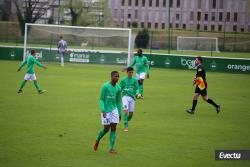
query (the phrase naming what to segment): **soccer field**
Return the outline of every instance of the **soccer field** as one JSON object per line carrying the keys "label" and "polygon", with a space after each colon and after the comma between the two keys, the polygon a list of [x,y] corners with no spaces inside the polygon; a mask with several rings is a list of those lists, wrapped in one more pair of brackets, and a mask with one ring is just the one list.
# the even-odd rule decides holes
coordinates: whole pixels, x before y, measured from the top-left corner
{"label": "soccer field", "polygon": [[18,95],[17,91],[25,73],[26,67],[20,73],[16,72],[19,62],[13,61],[0,61],[0,76],[1,80],[0,93],[0,167],[106,167],[110,166],[129,167],[139,166],[144,167],[180,166],[181,167],[188,166],[192,167],[205,166],[209,167],[250,166],[250,161],[215,161],[215,149],[236,150],[250,149],[250,91],[249,87],[250,79],[249,75],[218,73],[207,72],[208,88],[208,96],[221,105],[222,112],[218,115],[212,106],[207,104],[200,98],[194,115],[186,114],[185,109],[191,107],[194,88],[192,82],[195,71],[173,70],[152,68],[150,72],[150,79],[145,81],[145,100],[136,100],[136,111],[130,124],[128,133],[123,132],[123,122],[118,126],[116,144],[117,155],[108,154],[109,134],[104,137],[100,144],[97,152],[93,151],[92,146],[99,131],[102,127],[99,112],[99,95],[101,85],[110,79],[110,72],[117,69],[122,77],[126,74],[121,72],[122,66],[75,64],[68,64],[63,68],[56,64],[47,63],[48,69],[35,69],[38,80],[42,88],[48,91],[40,96],[32,83],[27,83],[23,95]]}

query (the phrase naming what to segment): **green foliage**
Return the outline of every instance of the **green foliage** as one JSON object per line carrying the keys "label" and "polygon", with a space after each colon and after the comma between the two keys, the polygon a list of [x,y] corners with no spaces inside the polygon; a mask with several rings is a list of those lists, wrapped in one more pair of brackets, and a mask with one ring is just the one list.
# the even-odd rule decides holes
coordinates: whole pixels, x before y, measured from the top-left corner
{"label": "green foliage", "polygon": [[135,39],[135,43],[137,48],[147,48],[147,47],[149,43],[149,31],[146,29],[142,29],[144,30],[139,30],[137,35]]}
{"label": "green foliage", "polygon": [[[77,64],[68,64],[63,68],[58,64],[44,62],[48,66],[48,70],[37,69],[37,76],[41,87],[47,90],[46,94],[38,95],[32,82],[28,82],[21,96],[17,94],[19,84],[25,73],[25,69],[19,73],[15,72],[19,63],[14,61],[0,61],[0,75],[1,80],[0,99],[0,166],[7,167],[43,167],[47,166],[60,167],[66,166],[77,167],[85,166],[96,167],[108,167],[112,166],[127,167],[143,166],[148,167],[160,167],[164,166],[177,167],[189,166],[194,167],[200,166],[205,167],[244,167],[249,166],[249,161],[214,161],[214,155],[215,149],[247,149],[250,145],[249,135],[250,120],[249,122],[250,94],[249,84],[250,80],[249,75],[214,73],[207,73],[209,88],[208,93],[211,98],[222,105],[222,111],[218,116],[212,106],[206,103],[200,97],[195,115],[188,115],[184,110],[191,106],[193,91],[192,83],[193,71],[174,70],[151,68],[151,78],[144,81],[145,95],[145,100],[136,100],[135,114],[129,125],[129,133],[123,133],[123,121],[117,128],[117,138],[115,147],[119,154],[114,156],[108,154],[109,134],[104,137],[100,144],[97,152],[93,152],[92,145],[99,131],[102,127],[100,119],[100,112],[98,104],[100,89],[101,85],[110,79],[110,71],[115,70],[121,71],[122,66]],[[126,74],[121,72],[121,78]]]}

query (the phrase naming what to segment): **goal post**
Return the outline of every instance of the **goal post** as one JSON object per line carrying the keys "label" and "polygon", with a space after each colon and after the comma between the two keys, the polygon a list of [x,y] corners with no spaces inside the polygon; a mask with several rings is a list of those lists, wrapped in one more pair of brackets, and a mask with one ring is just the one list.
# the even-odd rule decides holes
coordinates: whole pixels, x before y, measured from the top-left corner
{"label": "goal post", "polygon": [[118,28],[96,27],[67,26],[65,25],[38,24],[37,24],[26,23],[25,26],[24,44],[23,61],[31,49],[35,49],[38,53],[38,57],[43,61],[58,61],[59,57],[57,50],[57,46],[60,36],[63,36],[63,39],[67,42],[69,54],[65,56],[65,60],[70,62],[87,63],[119,64],[129,64],[132,56],[134,42],[133,41],[132,30],[128,28]]}
{"label": "goal post", "polygon": [[192,37],[182,36],[178,36],[177,39],[177,50],[182,50],[182,51],[186,50],[195,51],[202,51],[215,52],[219,52],[218,45],[218,38],[214,37]]}

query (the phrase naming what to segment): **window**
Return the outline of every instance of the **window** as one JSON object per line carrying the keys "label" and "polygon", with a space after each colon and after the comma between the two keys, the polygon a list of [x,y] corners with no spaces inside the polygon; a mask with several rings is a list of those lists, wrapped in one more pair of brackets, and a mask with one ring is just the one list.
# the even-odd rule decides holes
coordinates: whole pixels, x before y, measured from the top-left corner
{"label": "window", "polygon": [[176,3],[177,6],[175,7],[180,8],[180,0],[177,0],[177,5]]}
{"label": "window", "polygon": [[223,0],[220,0],[220,4],[219,2],[220,6],[220,9],[223,9]]}
{"label": "window", "polygon": [[202,9],[201,8],[202,1],[200,0],[198,0],[198,9]]}
{"label": "window", "polygon": [[201,16],[201,12],[198,12],[197,15],[197,20],[200,21]]}
{"label": "window", "polygon": [[118,9],[115,9],[114,12],[114,18],[117,19],[118,11]]}
{"label": "window", "polygon": [[200,30],[200,24],[197,24],[197,30]]}
{"label": "window", "polygon": [[212,12],[212,16],[211,20],[214,21],[215,21],[215,12]]}
{"label": "window", "polygon": [[222,31],[222,25],[219,25],[218,27],[218,31]]}
{"label": "window", "polygon": [[169,0],[170,2],[169,1],[170,5],[170,8],[174,7],[173,6],[173,0]]}
{"label": "window", "polygon": [[192,10],[190,13],[190,20],[193,21],[194,17],[194,12]]}
{"label": "window", "polygon": [[179,28],[179,24],[177,22],[175,26],[177,28]]}
{"label": "window", "polygon": [[144,22],[141,22],[141,28],[144,28]]}
{"label": "window", "polygon": [[237,32],[237,25],[234,25],[233,27],[233,31],[236,32]]}
{"label": "window", "polygon": [[127,23],[129,28],[131,27],[131,22],[129,22]]}
{"label": "window", "polygon": [[142,0],[142,5],[144,8],[145,4],[145,0]]}
{"label": "window", "polygon": [[205,19],[203,20],[208,21],[208,14],[206,12],[205,17]]}
{"label": "window", "polygon": [[136,8],[135,13],[135,19],[138,19],[138,10]]}
{"label": "window", "polygon": [[207,25],[204,25],[204,31],[207,31]]}
{"label": "window", "polygon": [[213,25],[211,25],[211,31],[214,31],[215,30],[215,26]]}
{"label": "window", "polygon": [[222,21],[223,17],[223,13],[221,11],[219,14],[219,21]]}
{"label": "window", "polygon": [[125,4],[125,0],[122,0],[122,6],[126,5]]}
{"label": "window", "polygon": [[135,1],[135,6],[138,6],[138,0]]}
{"label": "window", "polygon": [[151,28],[151,24],[152,23],[148,22],[148,28]]}
{"label": "window", "polygon": [[212,6],[214,10],[216,7],[216,0],[213,0],[212,2]]}
{"label": "window", "polygon": [[244,28],[241,28],[240,31],[243,32],[244,32]]}
{"label": "window", "polygon": [[226,20],[229,21],[230,21],[230,12],[227,12],[227,15]]}
{"label": "window", "polygon": [[162,23],[161,25],[162,29],[165,29],[165,23]]}
{"label": "window", "polygon": [[183,24],[182,27],[184,29],[186,29],[186,24]]}
{"label": "window", "polygon": [[131,2],[132,4],[131,0],[129,0],[128,6],[131,6]]}
{"label": "window", "polygon": [[155,23],[155,29],[158,29],[158,23]]}
{"label": "window", "polygon": [[176,16],[176,21],[179,21],[179,13],[177,13]]}
{"label": "window", "polygon": [[166,0],[163,0],[163,7],[166,7]]}
{"label": "window", "polygon": [[131,18],[131,14],[129,12],[128,16],[129,20]]}
{"label": "window", "polygon": [[159,0],[156,0],[156,7],[159,7]]}
{"label": "window", "polygon": [[237,22],[238,13],[234,13],[234,22]]}
{"label": "window", "polygon": [[152,0],[149,0],[149,7],[152,7]]}

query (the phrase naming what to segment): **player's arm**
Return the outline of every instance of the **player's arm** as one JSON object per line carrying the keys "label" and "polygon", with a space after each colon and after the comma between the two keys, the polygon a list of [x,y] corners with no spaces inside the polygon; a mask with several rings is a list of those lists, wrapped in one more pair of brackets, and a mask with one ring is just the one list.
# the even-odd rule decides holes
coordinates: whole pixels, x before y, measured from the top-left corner
{"label": "player's arm", "polygon": [[102,86],[100,96],[99,103],[101,111],[101,112],[105,114],[105,104],[104,106],[105,102],[103,101],[105,101],[106,87],[104,86]]}
{"label": "player's arm", "polygon": [[196,76],[194,78],[193,84],[195,85],[197,83],[197,79],[203,75],[204,71],[202,67],[198,67],[197,70]]}
{"label": "player's arm", "polygon": [[46,69],[47,67],[40,62],[34,58],[33,59],[34,63],[40,67]]}
{"label": "player's arm", "polygon": [[134,57],[130,65],[129,66],[129,67],[133,67],[136,63],[136,61],[135,57]]}
{"label": "player's arm", "polygon": [[118,110],[119,115],[119,119],[121,119],[122,103],[121,90],[120,88],[119,90],[116,97],[116,103]]}
{"label": "player's arm", "polygon": [[23,61],[19,66],[19,67],[17,71],[20,71],[21,70],[23,66],[27,64],[27,60]]}

